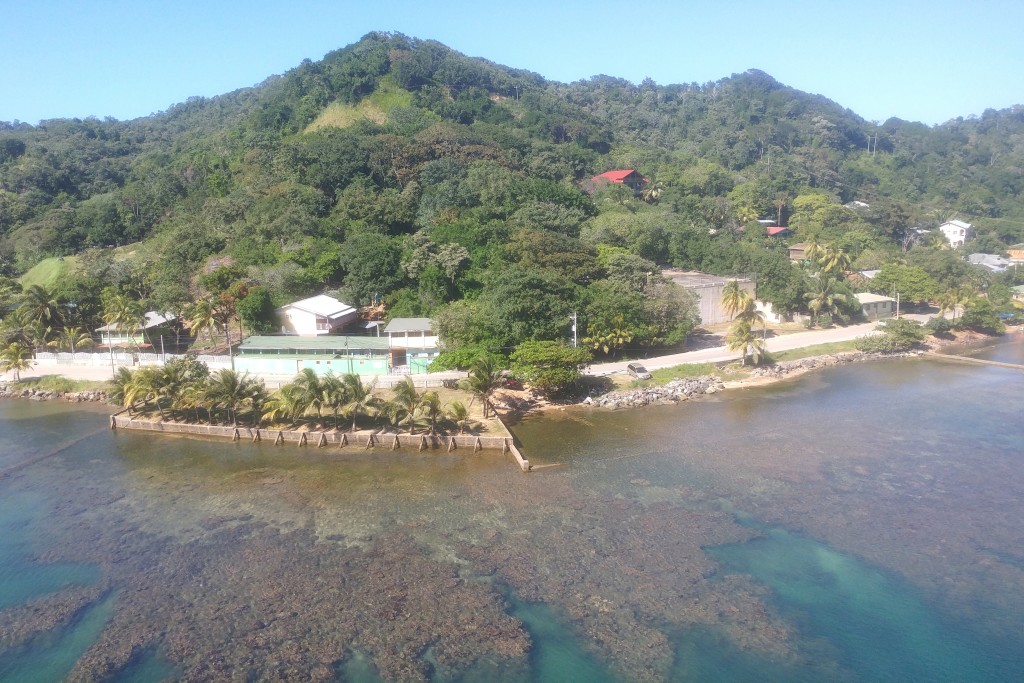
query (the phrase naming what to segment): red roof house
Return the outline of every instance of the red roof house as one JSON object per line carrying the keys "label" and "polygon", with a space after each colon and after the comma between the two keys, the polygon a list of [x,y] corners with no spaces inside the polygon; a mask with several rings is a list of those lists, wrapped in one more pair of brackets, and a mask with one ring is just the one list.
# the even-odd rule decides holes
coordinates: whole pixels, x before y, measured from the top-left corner
{"label": "red roof house", "polygon": [[590,184],[595,190],[606,184],[622,184],[631,188],[635,193],[639,193],[643,186],[650,181],[633,169],[627,169],[623,170],[611,170],[595,176],[590,179]]}
{"label": "red roof house", "polygon": [[767,235],[773,237],[786,237],[791,235],[792,233],[788,228],[781,226],[771,226],[766,229]]}

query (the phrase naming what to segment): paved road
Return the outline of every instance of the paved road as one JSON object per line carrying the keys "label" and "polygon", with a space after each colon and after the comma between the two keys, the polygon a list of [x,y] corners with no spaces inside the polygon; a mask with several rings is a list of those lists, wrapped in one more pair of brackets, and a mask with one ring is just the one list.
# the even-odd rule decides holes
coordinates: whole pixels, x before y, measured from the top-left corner
{"label": "paved road", "polygon": [[[766,347],[769,352],[778,352],[820,344],[852,340],[873,333],[877,326],[877,321],[863,324],[820,330],[814,330],[775,337],[771,337],[767,340]],[[739,351],[730,351],[726,346],[722,346],[644,359],[641,363],[649,370],[665,368],[688,363],[715,363],[740,359]],[[628,361],[592,364],[585,374],[601,376],[624,372]],[[923,314],[908,314],[900,317],[925,322],[930,316]]]}
{"label": "paved road", "polygon": [[[766,343],[768,351],[777,352],[819,344],[851,340],[872,333],[878,323],[866,323],[857,325],[796,333],[769,338]],[[649,369],[658,369],[689,363],[715,363],[739,359],[739,353],[722,346],[650,358],[641,361]],[[41,365],[37,364],[20,374],[22,378],[59,374],[73,379],[103,381],[111,378],[110,366],[99,366]],[[592,364],[585,374],[600,376],[625,372],[626,361]],[[283,383],[291,380],[294,376],[265,375],[264,379],[269,388],[275,388]],[[909,314],[902,317],[924,322],[931,316],[922,314]],[[466,373],[443,373],[445,377],[463,377]],[[380,378],[381,386],[390,383],[384,378]],[[367,382],[373,378],[366,377]],[[413,378],[426,377],[422,375]]]}

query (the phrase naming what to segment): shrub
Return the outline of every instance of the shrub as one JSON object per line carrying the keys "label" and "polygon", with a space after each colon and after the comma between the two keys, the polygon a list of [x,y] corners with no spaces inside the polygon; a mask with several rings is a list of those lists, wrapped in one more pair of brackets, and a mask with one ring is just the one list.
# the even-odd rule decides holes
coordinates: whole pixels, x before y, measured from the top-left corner
{"label": "shrub", "polygon": [[484,356],[488,357],[496,367],[503,368],[508,366],[508,358],[502,354],[490,350],[486,344],[472,344],[460,347],[456,349],[443,351],[433,360],[428,368],[429,372],[441,372],[449,370],[467,370],[477,358]]}
{"label": "shrub", "polygon": [[892,319],[881,323],[878,328],[881,333],[857,339],[857,349],[864,352],[887,353],[895,353],[908,351],[923,340],[926,335],[925,329],[915,321],[904,319]]}
{"label": "shrub", "polygon": [[942,316],[934,316],[928,320],[924,327],[931,335],[939,337],[948,335],[954,327],[952,321]]}
{"label": "shrub", "polygon": [[992,303],[985,298],[977,298],[968,303],[965,307],[964,313],[958,322],[958,326],[962,329],[966,329],[988,334],[1001,334],[1005,331],[1005,327]]}

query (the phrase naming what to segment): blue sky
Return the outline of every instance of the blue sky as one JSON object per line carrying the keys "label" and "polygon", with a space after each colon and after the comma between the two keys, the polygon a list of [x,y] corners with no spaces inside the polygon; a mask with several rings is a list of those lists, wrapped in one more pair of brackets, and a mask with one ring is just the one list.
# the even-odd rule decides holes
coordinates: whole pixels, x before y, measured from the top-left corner
{"label": "blue sky", "polygon": [[869,120],[883,121],[891,116],[932,124],[1024,103],[1024,3],[1019,0],[844,2],[828,0],[630,2],[534,0],[419,2],[392,0],[235,1],[6,0],[0,13],[0,120],[37,123],[40,119],[93,116],[126,119],[161,111],[193,95],[212,96],[247,86],[353,42],[372,30],[398,31],[414,37],[438,40],[461,52],[568,82],[603,73],[637,82],[648,76],[660,84],[711,81],[757,67],[785,84],[830,98]]}

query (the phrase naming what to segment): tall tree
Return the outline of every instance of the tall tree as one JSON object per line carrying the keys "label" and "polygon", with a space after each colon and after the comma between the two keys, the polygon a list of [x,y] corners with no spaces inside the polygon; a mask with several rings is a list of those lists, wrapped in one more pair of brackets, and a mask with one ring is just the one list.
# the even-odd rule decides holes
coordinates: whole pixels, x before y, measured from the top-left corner
{"label": "tall tree", "polygon": [[467,378],[462,381],[462,387],[481,400],[483,417],[485,420],[488,416],[488,412],[490,397],[501,385],[501,371],[490,356],[483,355],[474,360],[469,369]]}
{"label": "tall tree", "polygon": [[730,329],[726,339],[730,351],[739,350],[741,353],[741,365],[745,365],[747,357],[751,358],[753,364],[758,365],[764,350],[764,341],[756,333],[749,322],[745,320],[737,320]]}
{"label": "tall tree", "polygon": [[0,373],[13,372],[14,377],[14,381],[20,381],[20,373],[31,368],[34,363],[32,359],[32,349],[26,345],[19,342],[12,342],[0,352]]}
{"label": "tall tree", "polygon": [[381,400],[373,393],[376,386],[376,379],[365,385],[358,374],[349,373],[342,376],[342,380],[346,387],[348,402],[344,407],[345,412],[351,416],[352,422],[351,432],[356,432],[358,416],[365,414],[371,410],[380,406]]}
{"label": "tall tree", "polygon": [[722,308],[731,318],[746,306],[746,302],[751,299],[750,294],[745,290],[741,286],[737,279],[730,279],[723,287],[721,298]]}
{"label": "tall tree", "polygon": [[417,390],[411,376],[406,375],[400,383],[397,383],[392,389],[393,393],[393,397],[392,401],[395,405],[404,416],[410,427],[410,433],[414,431],[416,413],[421,403],[422,396]]}

